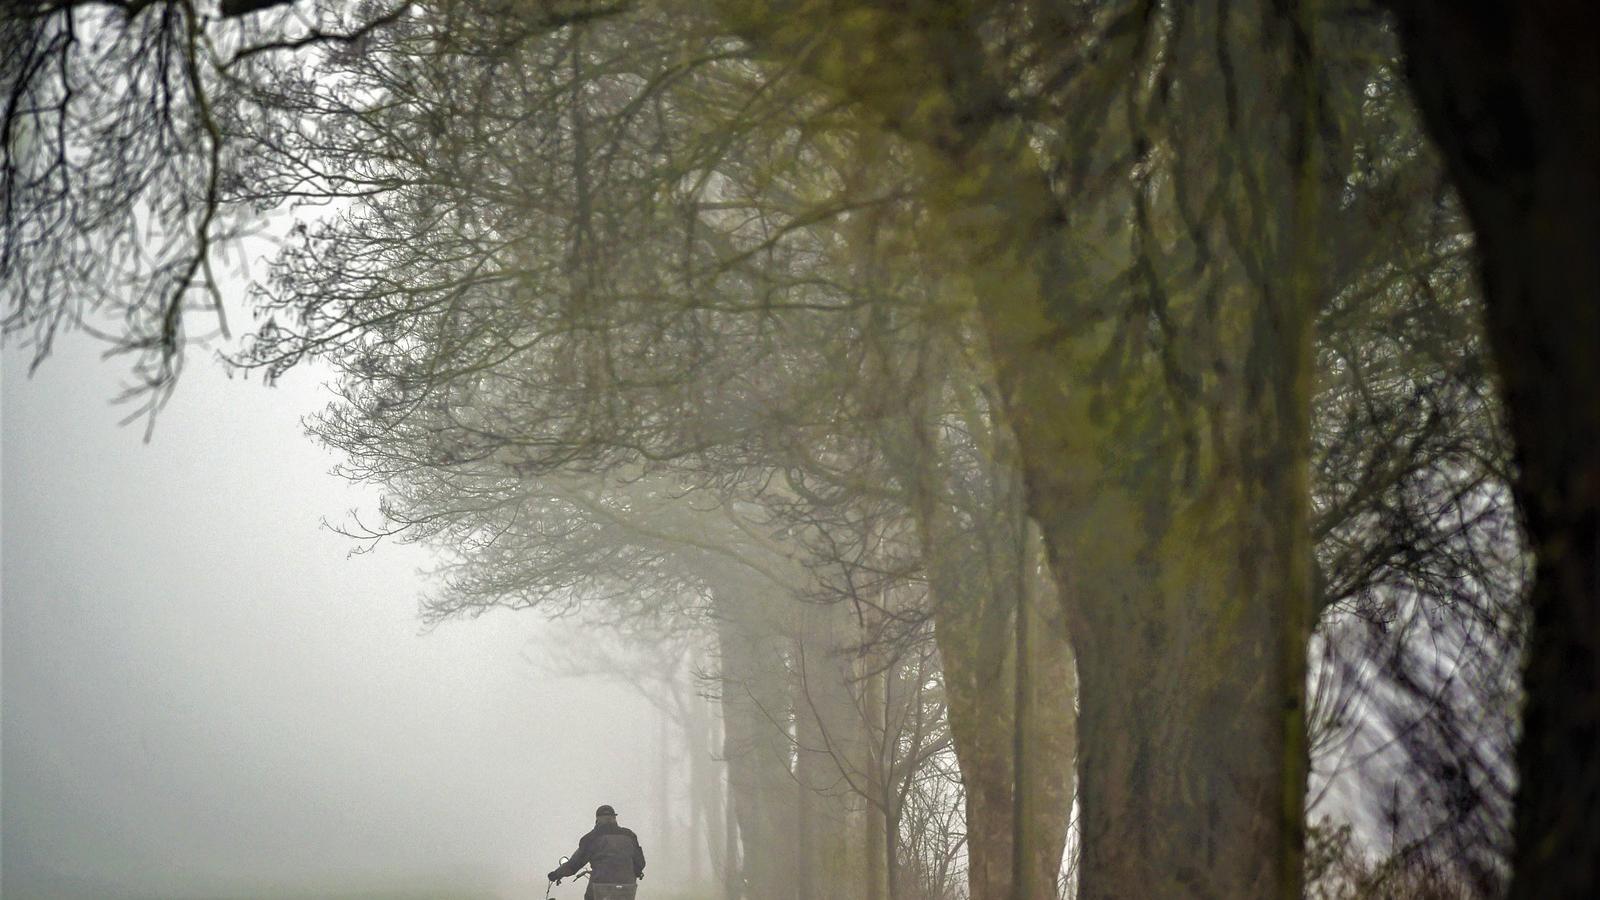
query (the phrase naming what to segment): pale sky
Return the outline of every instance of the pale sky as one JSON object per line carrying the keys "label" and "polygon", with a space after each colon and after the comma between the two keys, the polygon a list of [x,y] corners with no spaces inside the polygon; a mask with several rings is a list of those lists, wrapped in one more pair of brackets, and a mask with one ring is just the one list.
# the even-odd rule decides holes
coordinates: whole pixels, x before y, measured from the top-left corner
{"label": "pale sky", "polygon": [[349,542],[318,525],[355,507],[372,510],[375,495],[327,474],[336,459],[303,435],[299,420],[329,399],[316,372],[298,372],[276,389],[233,378],[202,354],[193,358],[149,445],[140,426],[116,426],[126,409],[109,404],[123,377],[119,359],[102,363],[92,342],[69,339],[32,380],[26,377],[27,351],[8,346],[3,353],[3,598],[0,864],[5,898],[187,894],[207,896],[389,889],[412,880],[426,894],[447,883],[475,896],[543,896],[543,873],[574,846],[598,803],[612,803],[650,848],[655,712],[620,686],[559,678],[527,657],[558,628],[557,639],[580,647],[588,636],[571,624],[547,625],[533,615],[502,613],[422,632],[416,612],[424,551],[395,545],[348,559]]}

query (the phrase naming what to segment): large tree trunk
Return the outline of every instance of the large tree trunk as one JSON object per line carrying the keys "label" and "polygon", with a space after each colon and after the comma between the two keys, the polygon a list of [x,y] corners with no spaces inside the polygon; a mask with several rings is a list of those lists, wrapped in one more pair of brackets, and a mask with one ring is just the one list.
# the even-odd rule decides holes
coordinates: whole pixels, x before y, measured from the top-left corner
{"label": "large tree trunk", "polygon": [[1408,73],[1428,128],[1439,145],[1475,229],[1489,338],[1500,376],[1516,452],[1515,492],[1536,561],[1516,802],[1512,894],[1516,898],[1590,897],[1600,886],[1600,521],[1600,56],[1594,47],[1600,16],[1590,0],[1487,4],[1395,0],[1406,50]]}
{"label": "large tree trunk", "polygon": [[[1304,709],[1306,646],[1310,628],[1309,449],[1318,180],[1312,141],[1316,89],[1292,51],[1312,43],[1303,24],[1262,7],[1241,10],[1199,3],[1185,6],[1186,21],[1173,47],[1187,93],[1170,126],[1181,169],[1172,191],[1127,197],[1136,218],[1169,201],[1195,211],[1220,196],[1227,207],[1214,229],[1195,238],[1212,287],[1200,292],[1186,276],[1162,273],[1146,247],[1160,235],[1134,233],[1126,250],[1129,268],[1147,267],[1160,316],[1189,321],[1188,330],[1163,325],[1153,353],[1125,352],[1113,322],[1094,327],[1093,303],[1116,297],[1117,266],[1098,271],[1060,252],[1066,235],[1048,226],[1057,212],[1042,185],[1027,186],[1032,166],[996,167],[975,195],[1011,199],[962,224],[979,252],[1002,263],[982,266],[978,288],[1009,416],[1021,448],[1032,511],[1046,539],[1079,662],[1079,795],[1082,841],[1080,898],[1167,897],[1295,898],[1301,894],[1306,753]],[[1118,211],[1108,201],[1079,228]],[[1137,290],[1118,303],[1143,303]],[[1113,160],[1119,146],[1098,151]]]}
{"label": "large tree trunk", "polygon": [[[1020,113],[1010,72],[994,62],[967,6],[907,17],[900,5],[870,1],[815,4],[797,2],[720,7],[738,32],[859,104],[923,152],[931,225],[944,229],[988,334],[1005,416],[1018,440],[1030,511],[1043,533],[1080,666],[1081,897],[1298,898],[1303,876],[1306,651],[1311,621],[1311,563],[1308,521],[1312,322],[1317,303],[1318,142],[1312,16],[1295,2],[1199,2],[1153,7],[1149,22],[1117,20],[1098,57],[1049,59],[1071,78],[1085,121],[1038,122]],[[1158,51],[1169,60],[1159,77],[1143,66]],[[1150,222],[1182,222],[1184,229],[1159,229]]]}
{"label": "large tree trunk", "polygon": [[691,856],[690,883],[695,890],[704,890],[713,882],[704,869],[703,863],[710,860],[712,873],[725,872],[737,862],[726,854],[725,826],[724,817],[725,803],[722,793],[722,766],[717,762],[722,752],[712,750],[717,737],[717,724],[706,701],[695,693],[689,693],[685,698],[684,728],[690,765],[690,793],[692,800],[691,820],[696,838]]}
{"label": "large tree trunk", "polygon": [[[1021,447],[1032,510],[1046,539],[1078,657],[1080,679],[1079,766],[1082,843],[1081,898],[1166,897],[1291,898],[1301,894],[1305,768],[1304,660],[1310,625],[1309,426],[1317,180],[1310,149],[1311,97],[1288,49],[1310,39],[1262,10],[1225,12],[1195,3],[1175,51],[1185,69],[1186,109],[1178,115],[1174,145],[1205,145],[1229,165],[1202,156],[1174,185],[1182,195],[1129,196],[1129,205],[1175,202],[1197,210],[1219,193],[1231,205],[1218,229],[1198,237],[1213,287],[1201,294],[1176,277],[1160,298],[1162,316],[1193,317],[1189,332],[1164,327],[1155,353],[1125,353],[1116,345],[1117,326],[1087,327],[1094,314],[1083,300],[1114,289],[1117,271],[1093,271],[1059,252],[1043,187],[1026,185],[1028,169],[998,168],[977,194],[1012,199],[968,223],[964,235],[996,234],[1003,245],[976,245],[1002,265],[984,265],[978,286],[1010,419]],[[1156,236],[1135,236],[1127,249],[1130,266],[1153,266],[1142,247]],[[1182,360],[1199,357],[1207,362],[1190,370]]]}
{"label": "large tree trunk", "polygon": [[783,643],[764,629],[745,621],[731,602],[717,603],[725,755],[729,774],[729,783],[742,846],[745,897],[793,900],[796,896],[797,877],[795,783],[790,767],[788,678]]}
{"label": "large tree trunk", "polygon": [[892,859],[896,851],[896,836],[891,830],[891,820],[885,813],[895,801],[894,787],[885,777],[884,753],[892,753],[892,737],[882,738],[871,730],[886,719],[886,689],[889,679],[875,655],[870,660],[875,664],[860,678],[863,715],[877,750],[868,754],[864,785],[868,798],[863,819],[865,859],[863,869],[865,900],[896,900],[892,882],[894,865]]}
{"label": "large tree trunk", "polygon": [[[1218,462],[1190,485],[1181,483],[1182,455],[1151,454],[1130,467],[1118,449],[1134,445],[1121,440],[1084,448],[1079,440],[1097,416],[1088,407],[1107,398],[1063,398],[1053,421],[1032,414],[1035,386],[1020,384],[1015,409],[1029,474],[1031,504],[1045,533],[1078,656],[1080,683],[1079,797],[1083,826],[1081,898],[1184,897],[1289,898],[1300,894],[1305,773],[1304,672],[1311,588],[1304,402],[1308,399],[1309,334],[1279,335],[1287,355],[1269,365],[1274,372],[1242,393],[1240,408],[1215,414]],[[1126,420],[1136,430],[1146,408]]]}
{"label": "large tree trunk", "polygon": [[1125,898],[1133,888],[1146,897],[1289,897],[1298,892],[1298,857],[1288,845],[1303,788],[1299,782],[1285,785],[1285,771],[1294,769],[1296,749],[1286,744],[1284,718],[1300,700],[1288,686],[1291,674],[1272,671],[1287,666],[1270,623],[1249,620],[1270,615],[1271,593],[1249,584],[1237,544],[1220,554],[1228,558],[1210,570],[1216,586],[1172,589],[1144,579],[1126,580],[1125,608],[1109,616],[1093,615],[1080,655],[1080,798],[1083,826],[1081,898]]}
{"label": "large tree trunk", "polygon": [[791,690],[795,724],[795,787],[800,818],[798,883],[800,900],[818,900],[844,892],[859,896],[862,840],[851,832],[860,827],[862,817],[851,815],[858,793],[865,788],[865,753],[861,715],[854,698],[847,607],[804,605],[798,617],[801,626],[792,648]]}
{"label": "large tree trunk", "polygon": [[[732,785],[731,762],[724,796],[723,827],[723,894],[724,900],[739,900],[743,896],[744,870],[740,852],[740,844],[737,823],[736,797]],[[723,757],[727,761],[730,744],[725,738],[723,744]]]}

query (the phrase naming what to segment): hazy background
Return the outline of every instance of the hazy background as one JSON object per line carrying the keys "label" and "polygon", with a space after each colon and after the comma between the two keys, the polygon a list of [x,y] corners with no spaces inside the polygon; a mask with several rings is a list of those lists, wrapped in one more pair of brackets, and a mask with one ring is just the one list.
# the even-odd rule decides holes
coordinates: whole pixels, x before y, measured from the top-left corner
{"label": "hazy background", "polygon": [[[299,419],[325,402],[319,371],[298,371],[277,388],[231,378],[204,354],[193,358],[149,445],[139,424],[117,427],[127,408],[109,405],[125,369],[122,360],[100,361],[91,342],[71,339],[29,380],[26,349],[3,353],[3,674],[3,757],[3,894],[10,900],[30,897],[392,893],[543,896],[543,875],[589,825],[595,804],[612,802],[650,851],[661,841],[649,817],[658,719],[649,705],[615,684],[558,677],[538,648],[587,638],[577,626],[506,613],[421,631],[416,613],[426,555],[419,548],[390,546],[349,558],[350,543],[318,525],[357,506],[372,510],[375,496],[328,474],[334,458],[303,436]],[[658,854],[650,861],[657,876],[672,866]]]}

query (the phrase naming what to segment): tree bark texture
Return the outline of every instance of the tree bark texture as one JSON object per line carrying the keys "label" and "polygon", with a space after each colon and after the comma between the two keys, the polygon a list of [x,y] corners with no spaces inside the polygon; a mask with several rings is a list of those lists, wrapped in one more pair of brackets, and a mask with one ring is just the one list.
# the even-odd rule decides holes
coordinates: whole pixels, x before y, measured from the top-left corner
{"label": "tree bark texture", "polygon": [[1522,730],[1518,751],[1512,898],[1588,897],[1600,888],[1600,57],[1594,45],[1600,16],[1593,3],[1568,0],[1494,4],[1394,0],[1406,53],[1407,72],[1420,108],[1474,227],[1489,336],[1515,444],[1515,493],[1535,558]]}
{"label": "tree bark texture", "polygon": [[[1301,895],[1305,771],[1304,679],[1310,619],[1309,452],[1315,193],[1308,141],[1311,99],[1296,89],[1294,53],[1309,38],[1265,8],[1237,10],[1200,3],[1185,8],[1191,19],[1175,45],[1192,108],[1173,111],[1172,145],[1203,156],[1178,165],[1173,192],[1129,196],[1126,210],[1138,220],[1163,203],[1199,210],[1205,196],[1228,198],[1215,230],[1194,239],[1212,283],[1201,289],[1163,275],[1149,232],[1129,237],[1127,266],[1147,272],[1147,288],[1122,299],[1189,327],[1159,326],[1159,347],[1146,355],[1117,346],[1124,324],[1096,320],[1091,297],[1113,296],[1117,270],[1062,254],[1049,223],[1064,213],[1047,207],[1017,217],[1032,167],[996,167],[972,197],[1008,196],[1014,203],[977,212],[963,234],[996,234],[996,215],[1029,224],[986,256],[1007,262],[980,269],[979,297],[1027,476],[1030,508],[1044,533],[1077,653],[1080,682],[1079,798],[1082,826],[1080,897],[1291,898]],[[1066,218],[1117,215],[1113,203],[1068,212]]]}
{"label": "tree bark texture", "polygon": [[[1310,621],[1309,428],[1316,204],[1307,132],[1310,102],[1294,86],[1294,49],[1307,38],[1268,11],[1193,4],[1175,48],[1192,108],[1174,111],[1169,139],[1182,156],[1169,194],[1155,191],[1065,211],[1054,206],[1021,139],[991,157],[950,201],[968,217],[955,223],[986,261],[976,272],[976,289],[1027,478],[1029,506],[1046,539],[1078,658],[1080,680],[1079,765],[1082,847],[1080,897],[1291,898],[1301,894],[1305,772],[1304,678]],[[1066,234],[1110,227],[1118,215],[1149,219],[1163,203],[1193,211],[1219,195],[1228,206],[1192,249],[1211,284],[1200,286],[1164,273],[1157,254],[1185,252],[1179,243],[1152,249],[1164,236],[1136,231],[1099,261],[1062,252]],[[1094,307],[1098,303],[1157,315],[1157,346],[1147,353],[1122,345],[1128,326]],[[1118,296],[1115,281],[1127,270],[1146,272],[1145,288]],[[1114,160],[1117,146],[1088,151]]]}

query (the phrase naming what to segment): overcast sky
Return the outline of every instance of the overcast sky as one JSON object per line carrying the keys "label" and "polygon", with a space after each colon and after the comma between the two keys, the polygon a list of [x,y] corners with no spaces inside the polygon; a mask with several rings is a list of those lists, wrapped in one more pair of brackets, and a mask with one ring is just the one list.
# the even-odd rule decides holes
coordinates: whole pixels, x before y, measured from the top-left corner
{"label": "overcast sky", "polygon": [[120,360],[102,363],[93,344],[74,339],[29,380],[26,349],[3,352],[3,590],[0,763],[4,897],[213,894],[379,888],[414,880],[425,893],[456,884],[466,896],[543,896],[543,873],[576,843],[597,803],[611,802],[651,849],[649,799],[656,720],[649,706],[615,685],[559,678],[525,658],[560,627],[559,639],[580,646],[585,636],[570,625],[548,625],[528,614],[499,614],[421,632],[416,609],[424,552],[400,546],[348,559],[349,543],[318,524],[374,502],[373,495],[326,474],[336,459],[303,435],[299,420],[328,399],[313,373],[299,373],[278,388],[232,379],[204,357],[193,360],[148,445],[139,426],[117,427],[125,408],[109,405],[123,375]]}

